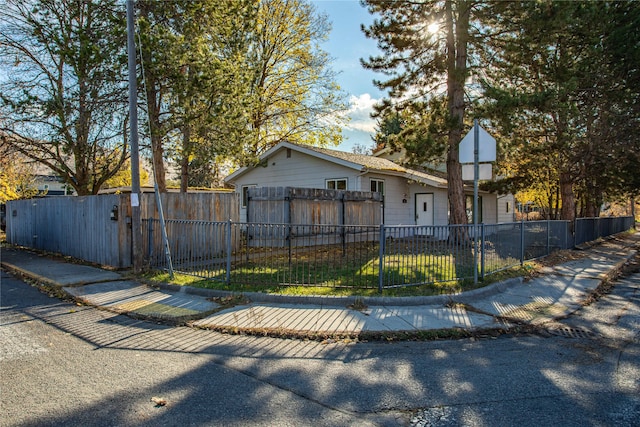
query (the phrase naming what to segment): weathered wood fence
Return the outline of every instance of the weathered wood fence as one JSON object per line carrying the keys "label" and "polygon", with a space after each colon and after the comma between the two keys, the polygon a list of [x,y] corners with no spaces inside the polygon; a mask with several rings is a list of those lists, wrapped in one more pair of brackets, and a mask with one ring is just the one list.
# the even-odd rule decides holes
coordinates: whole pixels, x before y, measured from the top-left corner
{"label": "weathered wood fence", "polygon": [[[378,225],[382,223],[383,201],[380,193],[306,188],[282,187],[258,187],[248,189],[247,212],[247,223],[252,223],[280,225],[269,229],[260,228],[260,233],[256,232],[256,227],[247,226],[247,237],[249,246],[305,246],[309,244],[309,237],[320,233],[326,236],[326,244],[345,243],[345,240],[358,241],[363,226]],[[327,235],[326,225],[339,226],[359,226],[354,228],[336,226],[334,235]],[[282,225],[296,225],[296,227],[282,227]]]}
{"label": "weathered wood fence", "polygon": [[280,187],[257,187],[248,189],[247,222],[252,223],[351,225],[379,225],[382,221],[382,199],[380,193],[306,188]]}
{"label": "weathered wood fence", "polygon": [[[131,203],[129,194],[82,196],[63,196],[11,201],[7,202],[7,242],[14,244],[59,253],[88,261],[119,268],[126,268],[132,266],[131,247]],[[239,220],[238,198],[235,193],[165,193],[161,197],[165,217],[186,220],[222,221]],[[159,218],[154,193],[143,193],[140,202],[142,218]],[[175,249],[179,251],[179,245],[193,245],[182,234],[182,229],[169,233],[169,240],[174,242]],[[149,252],[148,241],[153,245],[153,251],[162,253],[162,239],[153,240],[145,239],[145,254]]]}

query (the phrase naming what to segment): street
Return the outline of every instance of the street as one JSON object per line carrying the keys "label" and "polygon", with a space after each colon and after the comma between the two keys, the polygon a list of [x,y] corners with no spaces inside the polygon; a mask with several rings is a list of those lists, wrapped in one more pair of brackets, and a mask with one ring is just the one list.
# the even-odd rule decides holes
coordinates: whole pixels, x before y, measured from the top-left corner
{"label": "street", "polygon": [[230,335],[185,327],[173,327],[137,320],[94,308],[75,305],[47,295],[2,271],[0,325],[0,426],[207,426],[211,425],[328,426],[366,425],[385,426],[529,426],[552,425],[575,426],[635,426],[640,425],[640,273],[618,280],[611,293],[545,333],[422,342],[317,342]]}

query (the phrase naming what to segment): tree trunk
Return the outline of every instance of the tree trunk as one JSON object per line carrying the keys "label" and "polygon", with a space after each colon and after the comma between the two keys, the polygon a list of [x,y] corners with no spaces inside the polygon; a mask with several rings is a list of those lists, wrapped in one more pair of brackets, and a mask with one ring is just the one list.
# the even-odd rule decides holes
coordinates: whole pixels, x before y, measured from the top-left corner
{"label": "tree trunk", "polygon": [[[150,50],[143,47],[142,52],[142,60],[144,64],[144,76],[147,108],[150,131],[150,135],[152,152],[152,161],[154,169],[154,179],[160,193],[167,193],[164,160],[164,151],[162,141],[162,133],[160,117],[161,101],[161,95],[160,91],[156,86],[156,80],[151,70],[152,59]],[[148,7],[144,2],[140,4],[141,16],[148,18],[149,12]]]}
{"label": "tree trunk", "polygon": [[451,125],[448,135],[447,169],[448,187],[448,194],[450,211],[449,224],[466,224],[468,220],[466,214],[464,188],[462,179],[461,166],[459,162],[459,144],[461,140],[465,109],[464,96],[464,86],[467,73],[467,47],[470,6],[465,2],[459,2],[459,14],[458,19],[454,21],[451,1],[447,1],[445,5],[447,32],[447,83],[448,109],[451,120]]}
{"label": "tree trunk", "polygon": [[190,131],[190,126],[185,124],[182,128],[183,140],[183,152],[181,162],[180,193],[187,193],[188,189],[189,173],[189,165]]}
{"label": "tree trunk", "polygon": [[559,181],[562,202],[561,211],[561,219],[564,220],[573,221],[575,218],[575,199],[573,189],[573,184],[570,172],[561,172]]}
{"label": "tree trunk", "polygon": [[[462,169],[459,159],[459,144],[462,138],[462,133],[465,112],[464,87],[467,74],[467,48],[469,24],[470,5],[465,1],[458,1],[458,19],[454,21],[454,13],[452,7],[453,1],[447,0],[445,4],[445,12],[447,31],[447,97],[449,117],[447,164],[448,195],[450,211],[449,224],[467,224],[468,220],[466,212],[464,188],[462,177]],[[466,227],[459,227],[449,236],[455,252],[455,268],[457,277],[475,277],[474,269],[478,267],[474,265],[474,257],[471,241]],[[469,264],[473,268],[469,272]]]}
{"label": "tree trunk", "polygon": [[153,159],[152,159],[154,167],[154,178],[156,183],[158,187],[158,191],[162,193],[167,193],[165,173],[164,159],[164,152],[161,139],[157,133],[153,136],[153,129],[151,139]]}

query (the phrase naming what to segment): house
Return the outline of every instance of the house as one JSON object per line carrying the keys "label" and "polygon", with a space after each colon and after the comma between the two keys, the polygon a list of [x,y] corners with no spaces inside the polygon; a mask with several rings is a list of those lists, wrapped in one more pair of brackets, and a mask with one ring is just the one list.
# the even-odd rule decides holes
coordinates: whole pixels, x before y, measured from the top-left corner
{"label": "house", "polygon": [[[424,172],[407,168],[383,157],[357,154],[318,147],[281,142],[261,155],[257,166],[240,168],[225,178],[225,182],[234,186],[236,191],[241,197],[241,221],[246,221],[247,190],[252,187],[294,187],[379,192],[383,194],[384,199],[383,222],[388,225],[448,225],[448,213],[447,181],[443,174]],[[479,210],[480,222],[488,223],[507,222],[513,221],[514,215],[513,195],[500,196],[482,191],[480,195],[481,206]],[[472,212],[473,189],[468,187],[468,211]]]}
{"label": "house", "polygon": [[56,175],[52,174],[37,174],[34,178],[34,184],[37,188],[39,194],[46,196],[74,195],[75,191],[71,186],[66,184],[63,179]]}

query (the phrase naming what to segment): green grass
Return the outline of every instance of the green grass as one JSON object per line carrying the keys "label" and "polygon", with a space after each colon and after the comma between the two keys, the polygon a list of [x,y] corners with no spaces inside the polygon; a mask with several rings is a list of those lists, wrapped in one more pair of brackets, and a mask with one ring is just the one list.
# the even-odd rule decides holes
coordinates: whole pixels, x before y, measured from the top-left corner
{"label": "green grass", "polygon": [[[363,265],[334,265],[330,263],[320,263],[311,267],[305,264],[279,265],[268,267],[247,264],[231,271],[231,284],[224,283],[224,271],[203,271],[196,273],[201,276],[218,277],[218,281],[176,272],[172,280],[166,272],[153,272],[143,275],[148,282],[163,282],[178,285],[242,293],[249,292],[258,292],[284,295],[315,296],[424,296],[454,293],[483,286],[510,278],[526,276],[532,269],[531,265],[520,266],[504,270],[487,276],[476,285],[470,279],[462,280],[445,280],[455,268],[454,261],[451,256],[441,256],[436,262],[418,264],[413,254],[386,258],[383,273],[386,279],[393,279],[394,283],[398,283],[398,287],[384,288],[382,294],[377,291],[378,260],[374,259]],[[408,283],[415,283],[420,281],[429,282],[422,285],[401,286]],[[277,284],[288,282],[295,283],[291,285]],[[295,279],[302,283],[296,286]]]}

